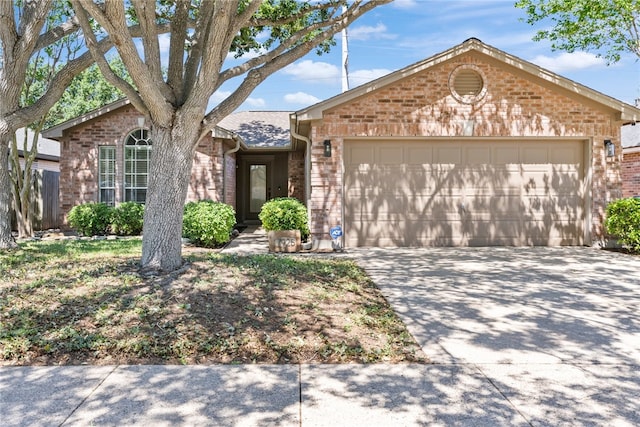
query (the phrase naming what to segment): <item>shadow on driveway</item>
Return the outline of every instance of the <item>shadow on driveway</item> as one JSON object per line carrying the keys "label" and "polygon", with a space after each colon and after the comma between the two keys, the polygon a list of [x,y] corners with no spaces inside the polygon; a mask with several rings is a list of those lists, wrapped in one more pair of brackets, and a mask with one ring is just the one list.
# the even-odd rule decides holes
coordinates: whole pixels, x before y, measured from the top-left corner
{"label": "shadow on driveway", "polygon": [[552,248],[535,247],[531,248],[496,248],[354,249],[349,251],[372,277],[432,361],[438,364],[471,364],[483,373],[533,424],[554,425],[566,423],[573,425],[640,425],[640,257],[583,247]]}

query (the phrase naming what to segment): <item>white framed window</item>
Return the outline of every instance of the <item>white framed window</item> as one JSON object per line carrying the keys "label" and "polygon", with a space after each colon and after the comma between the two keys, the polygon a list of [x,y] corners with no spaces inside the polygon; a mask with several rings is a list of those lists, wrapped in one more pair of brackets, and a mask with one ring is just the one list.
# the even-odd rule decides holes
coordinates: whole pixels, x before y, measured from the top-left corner
{"label": "white framed window", "polygon": [[124,155],[124,200],[141,203],[145,203],[148,182],[149,168],[152,144],[148,130],[144,129],[137,129],[130,133],[125,140]]}
{"label": "white framed window", "polygon": [[115,206],[116,176],[116,146],[99,146],[99,165],[98,169],[99,189],[99,202],[105,203],[111,206]]}

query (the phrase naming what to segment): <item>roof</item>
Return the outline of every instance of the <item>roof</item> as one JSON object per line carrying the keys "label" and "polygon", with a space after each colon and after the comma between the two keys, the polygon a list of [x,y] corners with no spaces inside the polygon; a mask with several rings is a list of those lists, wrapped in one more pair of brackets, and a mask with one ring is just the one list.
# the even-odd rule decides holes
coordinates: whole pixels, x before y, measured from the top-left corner
{"label": "roof", "polygon": [[293,113],[291,117],[292,122],[299,121],[307,121],[321,119],[324,111],[351,101],[357,98],[392,84],[453,58],[469,52],[476,52],[508,65],[530,75],[533,80],[545,81],[553,84],[569,92],[600,104],[609,109],[616,115],[616,119],[622,123],[640,122],[640,109],[594,90],[526,61],[486,44],[475,38],[471,38],[448,50],[394,72],[319,103]]}
{"label": "roof", "polygon": [[[38,138],[37,152],[36,159],[46,160],[59,161],[60,155],[60,143],[57,141],[43,137],[42,133]],[[20,154],[21,156],[23,151],[22,149],[23,139],[25,135],[25,129],[28,137],[27,142],[27,147],[28,151],[32,147],[32,143],[34,135],[33,131],[27,128],[21,128],[16,131],[16,137]]]}
{"label": "roof", "polygon": [[65,130],[72,128],[80,124],[91,120],[118,109],[130,104],[130,100],[124,98],[87,113],[51,127],[41,133],[49,138],[61,138]]}
{"label": "roof", "polygon": [[[213,131],[215,137],[231,139],[239,135],[244,148],[282,148],[289,147],[291,143],[289,128],[289,120],[290,112],[278,111],[243,111],[234,113],[223,119]],[[82,123],[92,120],[130,104],[129,99],[122,99],[47,129],[43,134],[51,138],[61,138],[65,130],[72,128]]]}
{"label": "roof", "polygon": [[290,129],[290,112],[280,111],[241,111],[233,113],[222,120],[218,123],[219,126],[232,132],[240,136],[248,148],[282,148],[290,146],[291,142]]}

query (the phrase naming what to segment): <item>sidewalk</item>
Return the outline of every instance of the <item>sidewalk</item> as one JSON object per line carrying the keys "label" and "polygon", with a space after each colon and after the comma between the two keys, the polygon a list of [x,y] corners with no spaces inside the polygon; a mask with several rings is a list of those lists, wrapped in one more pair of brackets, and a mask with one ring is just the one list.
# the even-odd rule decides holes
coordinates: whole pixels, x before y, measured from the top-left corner
{"label": "sidewalk", "polygon": [[505,426],[529,425],[499,392],[473,368],[464,366],[406,365],[215,365],[211,366],[126,366],[0,367],[0,410],[3,426],[313,426],[399,426],[444,425]]}
{"label": "sidewalk", "polygon": [[[260,365],[0,367],[0,426],[384,426],[627,426],[640,425],[640,319],[636,309],[640,300],[640,260],[585,248],[488,248],[444,248],[424,250],[353,250],[346,254],[364,266],[435,364]],[[260,229],[247,229],[222,251],[239,254],[267,253],[266,234]]]}
{"label": "sidewalk", "polygon": [[229,242],[229,243],[226,247],[222,249],[222,253],[242,255],[260,254],[264,254],[268,253],[268,242],[267,233],[261,228],[255,226],[251,226],[242,231],[239,235]]}

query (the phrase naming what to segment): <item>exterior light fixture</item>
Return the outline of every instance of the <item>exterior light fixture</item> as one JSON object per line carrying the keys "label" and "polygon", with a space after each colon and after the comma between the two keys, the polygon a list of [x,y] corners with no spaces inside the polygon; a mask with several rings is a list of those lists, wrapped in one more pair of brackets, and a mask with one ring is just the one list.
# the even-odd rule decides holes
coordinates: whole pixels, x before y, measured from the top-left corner
{"label": "exterior light fixture", "polygon": [[324,140],[323,145],[324,143],[324,157],[331,157],[332,153],[331,144],[331,140]]}
{"label": "exterior light fixture", "polygon": [[608,140],[604,140],[604,144],[606,156],[609,157],[613,157],[615,154],[615,147],[614,143],[610,140],[606,139]]}

